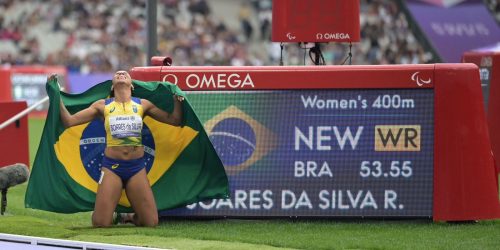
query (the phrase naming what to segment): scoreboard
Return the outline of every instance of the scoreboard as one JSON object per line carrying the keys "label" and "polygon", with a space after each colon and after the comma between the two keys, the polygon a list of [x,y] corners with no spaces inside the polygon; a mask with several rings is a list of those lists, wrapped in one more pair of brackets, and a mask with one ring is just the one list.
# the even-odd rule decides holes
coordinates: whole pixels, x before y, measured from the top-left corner
{"label": "scoreboard", "polygon": [[229,92],[189,93],[188,98],[204,123],[211,140],[224,164],[230,180],[232,193],[231,199],[203,202],[189,206],[185,213],[236,216],[280,215],[347,216],[391,215],[398,216],[432,216],[433,156],[433,93],[431,89],[385,90],[288,90]]}
{"label": "scoreboard", "polygon": [[[131,70],[132,78],[146,81],[163,80],[176,84],[187,93],[187,97],[204,126],[225,167],[230,182],[231,198],[204,201],[159,213],[164,216],[247,217],[423,217],[438,220],[496,217],[500,216],[491,156],[482,101],[477,68],[468,64],[462,65],[365,66],[282,67],[139,67]],[[464,102],[464,94],[468,94],[468,101]]]}

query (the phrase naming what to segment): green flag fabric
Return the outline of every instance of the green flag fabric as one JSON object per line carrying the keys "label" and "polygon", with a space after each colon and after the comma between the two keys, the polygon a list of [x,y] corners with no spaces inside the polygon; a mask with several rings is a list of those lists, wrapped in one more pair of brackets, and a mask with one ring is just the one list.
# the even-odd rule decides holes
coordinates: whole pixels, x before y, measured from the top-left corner
{"label": "green flag fabric", "polygon": [[[50,100],[50,104],[40,143],[32,169],[25,198],[25,207],[61,213],[70,213],[93,210],[100,172],[101,163],[106,145],[104,124],[100,118],[88,123],[65,129],[60,119],[59,101],[62,99],[69,112],[73,114],[88,107],[94,102],[109,97],[112,81],[105,81],[80,94],[69,94],[60,92],[56,80],[50,80],[46,87]],[[187,98],[183,102],[183,121],[180,127],[173,126],[159,122],[149,117],[145,117],[143,128],[143,143],[145,152],[144,156],[148,178],[155,197],[158,210],[164,210],[182,206],[206,199],[229,197],[228,180],[222,163],[210,141],[200,121],[193,110]],[[177,86],[166,82],[145,82],[133,80],[134,90],[132,96],[149,100],[158,107],[168,112],[173,110],[173,94],[186,96]],[[132,212],[130,205],[123,190],[117,211],[122,212]]]}

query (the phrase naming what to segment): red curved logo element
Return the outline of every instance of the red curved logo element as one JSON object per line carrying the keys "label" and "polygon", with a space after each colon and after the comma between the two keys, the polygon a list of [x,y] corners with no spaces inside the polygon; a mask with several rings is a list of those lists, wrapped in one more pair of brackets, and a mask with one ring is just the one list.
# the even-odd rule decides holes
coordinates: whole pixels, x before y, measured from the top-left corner
{"label": "red curved logo element", "polygon": [[418,71],[416,72],[411,76],[411,80],[417,83],[418,86],[420,87],[427,84],[431,84],[432,81],[431,78],[430,78],[426,80],[420,78],[419,76],[420,72]]}
{"label": "red curved logo element", "polygon": [[[176,75],[172,74],[168,74],[164,76],[162,80],[164,82],[169,82],[175,85],[177,85],[178,81],[178,77]],[[168,80],[171,79],[170,81]]]}

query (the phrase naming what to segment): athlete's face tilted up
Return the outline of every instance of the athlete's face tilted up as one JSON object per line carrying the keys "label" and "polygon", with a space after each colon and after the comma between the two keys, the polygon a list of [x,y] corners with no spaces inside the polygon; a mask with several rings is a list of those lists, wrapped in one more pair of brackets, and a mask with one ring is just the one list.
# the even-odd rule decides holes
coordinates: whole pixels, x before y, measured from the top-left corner
{"label": "athlete's face tilted up", "polygon": [[129,86],[132,86],[132,81],[131,77],[128,72],[124,71],[117,71],[114,76],[112,82],[114,88],[119,84],[125,84]]}

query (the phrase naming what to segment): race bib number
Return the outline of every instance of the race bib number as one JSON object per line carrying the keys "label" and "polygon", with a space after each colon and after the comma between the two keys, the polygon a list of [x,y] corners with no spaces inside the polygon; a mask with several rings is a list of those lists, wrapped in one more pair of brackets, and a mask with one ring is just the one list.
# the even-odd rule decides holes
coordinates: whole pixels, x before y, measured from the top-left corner
{"label": "race bib number", "polygon": [[136,137],[140,137],[142,128],[142,120],[140,116],[136,115],[119,115],[115,116],[109,116],[109,123],[111,136],[115,138]]}

